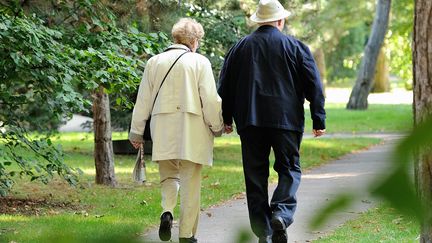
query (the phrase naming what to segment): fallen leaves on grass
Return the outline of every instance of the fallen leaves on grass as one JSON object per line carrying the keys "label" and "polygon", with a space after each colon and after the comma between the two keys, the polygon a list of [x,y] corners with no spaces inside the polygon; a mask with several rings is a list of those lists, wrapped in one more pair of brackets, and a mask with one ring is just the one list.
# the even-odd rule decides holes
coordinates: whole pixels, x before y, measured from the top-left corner
{"label": "fallen leaves on grass", "polygon": [[48,199],[37,199],[4,197],[0,197],[0,214],[17,215],[37,215],[35,216],[44,215],[56,215],[63,211],[69,211],[81,209],[84,207],[71,202],[64,202],[52,201]]}
{"label": "fallen leaves on grass", "polygon": [[216,188],[220,186],[220,182],[218,181],[217,181],[213,183],[212,182],[210,186],[214,188]]}

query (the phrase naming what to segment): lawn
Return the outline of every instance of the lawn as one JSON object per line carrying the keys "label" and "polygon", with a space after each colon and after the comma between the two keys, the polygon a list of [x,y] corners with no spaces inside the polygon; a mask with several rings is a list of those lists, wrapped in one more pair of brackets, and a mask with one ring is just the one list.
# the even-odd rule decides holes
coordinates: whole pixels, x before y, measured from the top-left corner
{"label": "lawn", "polygon": [[[116,175],[119,182],[119,187],[114,189],[94,185],[94,170],[92,154],[92,134],[80,134],[63,134],[56,142],[61,143],[66,153],[66,163],[72,166],[81,168],[85,173],[82,179],[83,189],[74,189],[69,187],[64,183],[56,180],[45,186],[40,184],[21,182],[14,189],[13,196],[17,198],[34,198],[45,199],[51,202],[66,202],[74,207],[40,208],[37,216],[23,213],[19,216],[0,215],[0,242],[96,242],[102,242],[113,239],[129,242],[142,233],[145,229],[158,223],[160,212],[160,200],[157,167],[155,163],[147,163],[147,176],[148,182],[144,185],[137,185],[132,182],[131,175],[135,156],[115,156],[116,168]],[[241,163],[240,142],[238,136],[228,136],[216,139],[215,150],[215,162],[213,167],[207,167],[203,170],[202,207],[205,208],[236,196],[244,191],[244,184]],[[364,138],[346,139],[321,139],[305,139],[301,149],[303,169],[307,169],[351,152],[379,143],[379,139]],[[115,137],[122,137],[126,134],[115,134]],[[275,174],[271,173],[271,180],[275,180]]]}
{"label": "lawn", "polygon": [[[157,225],[160,213],[160,193],[158,183],[158,172],[156,164],[151,162],[147,164],[147,184],[139,185],[132,182],[131,174],[136,156],[115,156],[115,170],[119,186],[115,189],[94,185],[93,135],[86,133],[66,133],[52,140],[56,143],[61,144],[66,153],[65,161],[68,165],[80,168],[85,172],[81,179],[83,189],[73,189],[57,179],[46,185],[28,182],[17,178],[17,184],[11,194],[12,198],[37,199],[47,203],[37,207],[30,205],[18,214],[12,213],[0,215],[0,242],[131,242],[150,227]],[[388,132],[408,132],[411,128],[412,113],[410,105],[371,105],[367,111],[349,111],[344,109],[344,105],[327,104],[327,132],[332,133],[345,133],[354,134]],[[207,167],[203,170],[202,207],[206,208],[237,196],[244,191],[244,184],[241,163],[240,142],[238,136],[232,135],[216,139],[214,153],[215,162],[213,167]],[[352,152],[364,149],[381,141],[377,139],[359,137],[351,138],[328,138],[324,137],[318,139],[308,138],[304,139],[301,150],[302,166],[304,171]],[[380,224],[391,224],[393,219],[382,222],[378,220],[382,213],[391,210],[383,206],[382,211],[378,210],[370,217]],[[113,139],[125,138],[127,133],[113,133]],[[310,133],[311,123],[307,113],[306,133]],[[339,242],[362,242],[349,238]],[[269,179],[274,182],[276,178],[274,171]],[[397,228],[388,228],[395,234]],[[334,237],[341,237],[338,230]],[[346,233],[351,227],[348,223]],[[380,230],[373,233],[378,234]]]}
{"label": "lawn", "polygon": [[357,242],[361,243],[376,242],[399,242],[410,243],[419,242],[419,225],[414,221],[399,214],[393,209],[387,205],[381,205],[364,213],[357,219],[349,221],[345,224],[326,236],[313,242],[321,243],[340,242]]}
{"label": "lawn", "polygon": [[[367,110],[349,110],[345,109],[345,104],[326,104],[327,119],[326,120],[327,133],[350,133],[354,134],[359,133],[395,133],[407,132],[411,130],[413,122],[412,113],[412,105],[406,104],[388,105],[370,104]],[[309,128],[311,127],[310,115],[309,110],[306,110],[306,127]]]}

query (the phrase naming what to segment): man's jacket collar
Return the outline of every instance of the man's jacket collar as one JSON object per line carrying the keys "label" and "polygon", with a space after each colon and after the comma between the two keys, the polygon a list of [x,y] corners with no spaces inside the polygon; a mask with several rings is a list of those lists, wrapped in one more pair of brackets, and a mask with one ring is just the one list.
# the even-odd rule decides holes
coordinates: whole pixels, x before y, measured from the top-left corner
{"label": "man's jacket collar", "polygon": [[278,31],[279,33],[279,29],[277,27],[270,25],[263,25],[261,26],[255,31],[260,32],[273,32]]}

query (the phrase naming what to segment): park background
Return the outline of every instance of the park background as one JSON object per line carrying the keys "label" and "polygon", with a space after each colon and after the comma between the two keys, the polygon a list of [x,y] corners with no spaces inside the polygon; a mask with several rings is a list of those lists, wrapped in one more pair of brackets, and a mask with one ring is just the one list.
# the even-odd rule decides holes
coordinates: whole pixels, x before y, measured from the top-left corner
{"label": "park background", "polygon": [[[192,1],[152,0],[69,0],[0,0],[0,66],[1,70],[0,97],[0,190],[2,203],[0,219],[0,240],[7,242],[48,242],[60,239],[69,242],[117,240],[137,240],[146,228],[157,224],[160,211],[157,169],[154,163],[147,164],[147,183],[138,186],[131,179],[135,155],[113,155],[112,140],[126,139],[134,98],[146,61],[152,56],[164,50],[170,43],[170,28],[181,17],[193,17],[203,24],[206,33],[199,51],[211,61],[216,80],[226,52],[236,41],[256,28],[248,19],[258,3],[252,0]],[[370,138],[361,134],[382,133],[409,134],[413,127],[412,95],[413,83],[412,55],[415,1],[365,0],[360,2],[337,0],[293,0],[280,2],[293,14],[288,18],[284,32],[295,36],[310,46],[318,65],[329,102],[326,107],[328,112],[328,133],[333,134],[347,134],[351,136],[332,137],[315,140],[306,137],[302,149],[303,167],[307,169],[381,142],[379,138]],[[203,209],[241,195],[244,190],[241,167],[240,143],[236,135],[216,139],[214,167],[206,169],[203,175]],[[420,228],[416,220],[400,214],[388,204],[383,204],[370,212],[370,218],[362,219],[374,227],[378,239],[391,242],[419,241]],[[59,129],[76,114],[92,118],[93,124],[86,124],[90,132],[58,133]],[[370,235],[370,228],[347,225],[346,233],[356,229]],[[386,97],[391,102],[367,102],[370,92],[372,97]],[[365,97],[361,103],[350,102],[352,95]],[[310,132],[311,126],[309,121],[306,125],[306,133]],[[366,88],[357,85],[366,82]],[[345,241],[363,241],[356,238]]]}

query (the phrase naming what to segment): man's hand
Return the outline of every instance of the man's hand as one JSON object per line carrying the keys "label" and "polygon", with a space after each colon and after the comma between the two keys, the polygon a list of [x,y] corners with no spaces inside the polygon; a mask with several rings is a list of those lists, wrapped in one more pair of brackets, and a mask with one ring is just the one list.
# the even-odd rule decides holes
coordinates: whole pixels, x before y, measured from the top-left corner
{"label": "man's hand", "polygon": [[233,130],[233,129],[232,125],[229,125],[225,124],[224,127],[224,131],[226,134],[230,134]]}
{"label": "man's hand", "polygon": [[141,145],[141,142],[138,142],[130,141],[132,145],[135,149],[139,149]]}
{"label": "man's hand", "polygon": [[319,137],[325,134],[326,130],[324,129],[321,130],[313,129],[313,133],[314,137]]}

